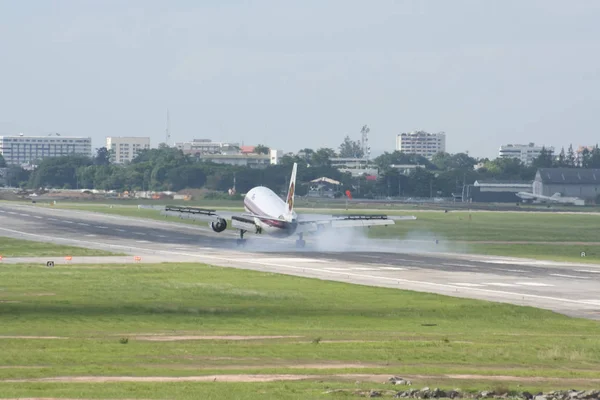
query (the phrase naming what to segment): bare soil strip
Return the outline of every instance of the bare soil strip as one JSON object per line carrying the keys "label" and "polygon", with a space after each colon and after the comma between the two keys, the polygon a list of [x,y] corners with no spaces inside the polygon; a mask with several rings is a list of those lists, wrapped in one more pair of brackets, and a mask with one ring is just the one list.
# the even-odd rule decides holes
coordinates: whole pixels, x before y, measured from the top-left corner
{"label": "bare soil strip", "polygon": [[194,340],[233,340],[237,341],[244,340],[277,339],[288,338],[298,338],[302,336],[238,336],[234,335],[230,336],[187,336],[145,335],[141,335],[139,336],[133,336],[132,338],[137,340],[154,341],[171,341]]}

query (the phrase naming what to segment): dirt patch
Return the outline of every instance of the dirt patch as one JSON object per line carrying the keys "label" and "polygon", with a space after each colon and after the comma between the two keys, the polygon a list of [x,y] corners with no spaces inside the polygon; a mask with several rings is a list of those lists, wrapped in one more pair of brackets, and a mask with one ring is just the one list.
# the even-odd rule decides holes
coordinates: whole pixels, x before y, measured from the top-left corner
{"label": "dirt patch", "polygon": [[[249,374],[234,374],[228,375],[187,376],[183,377],[143,377],[121,376],[91,376],[69,377],[60,377],[29,379],[16,379],[0,380],[0,382],[10,383],[43,382],[86,383],[129,382],[262,382],[285,381],[316,379],[322,380],[327,379],[345,379],[357,381],[386,383],[391,374],[332,374],[322,375],[268,374],[253,375]],[[408,379],[438,379],[475,380],[498,381],[527,382],[541,382],[558,381],[564,383],[581,383],[600,382],[600,379],[570,378],[526,377],[487,375],[403,375],[402,377]]]}
{"label": "dirt patch", "polygon": [[132,336],[132,339],[150,341],[172,341],[195,340],[232,340],[236,341],[247,340],[275,339],[290,338],[298,338],[302,336],[180,336],[146,335],[141,335],[139,336]]}
{"label": "dirt patch", "polygon": [[65,337],[43,336],[0,336],[0,339],[69,339]]}
{"label": "dirt patch", "polygon": [[384,365],[368,364],[335,363],[307,364],[266,364],[245,365],[222,365],[200,366],[186,364],[182,365],[182,364],[175,365],[171,364],[142,364],[141,367],[150,368],[163,368],[187,370],[236,370],[259,369],[313,369],[317,370],[332,369],[353,369],[376,368],[384,367]]}

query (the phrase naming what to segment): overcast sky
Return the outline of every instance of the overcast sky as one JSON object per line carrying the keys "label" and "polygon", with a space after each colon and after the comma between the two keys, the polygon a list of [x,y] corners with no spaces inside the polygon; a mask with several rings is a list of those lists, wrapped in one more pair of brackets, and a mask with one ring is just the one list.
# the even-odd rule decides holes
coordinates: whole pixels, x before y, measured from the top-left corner
{"label": "overcast sky", "polygon": [[347,134],[359,140],[361,126],[369,125],[372,152],[394,151],[396,134],[419,129],[431,132],[446,131],[448,152],[469,151],[472,156],[495,157],[501,144],[534,142],[554,146],[597,144],[600,140],[600,0],[457,0],[419,1],[357,0],[248,1],[236,0],[184,1],[126,0],[20,1],[0,0],[0,134],[50,134],[92,136],[95,148],[104,145],[105,136],[150,136],[154,145],[165,140],[166,110],[170,109],[172,142],[201,138],[266,145],[292,152],[302,148],[337,147]]}

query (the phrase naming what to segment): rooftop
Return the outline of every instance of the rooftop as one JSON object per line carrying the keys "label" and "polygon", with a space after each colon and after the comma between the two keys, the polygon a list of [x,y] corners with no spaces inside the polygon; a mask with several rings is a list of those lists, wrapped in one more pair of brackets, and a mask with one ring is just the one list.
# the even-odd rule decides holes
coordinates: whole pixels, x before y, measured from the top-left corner
{"label": "rooftop", "polygon": [[535,178],[539,177],[543,183],[550,184],[600,184],[600,169],[567,168],[539,168]]}

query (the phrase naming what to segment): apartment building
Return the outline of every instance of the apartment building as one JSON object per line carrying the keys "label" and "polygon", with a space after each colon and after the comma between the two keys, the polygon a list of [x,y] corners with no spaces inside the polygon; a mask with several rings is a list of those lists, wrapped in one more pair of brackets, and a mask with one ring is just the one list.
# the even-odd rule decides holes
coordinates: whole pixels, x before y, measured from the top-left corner
{"label": "apartment building", "polygon": [[106,137],[106,146],[107,150],[111,151],[111,163],[118,164],[122,164],[133,160],[141,150],[150,149],[150,137]]}
{"label": "apartment building", "polygon": [[428,133],[424,131],[413,131],[411,132],[398,134],[396,138],[396,150],[408,154],[415,154],[420,155],[429,159],[438,152],[446,152],[446,135],[444,132],[434,133]]}
{"label": "apartment building", "polygon": [[63,136],[57,133],[44,136],[26,136],[22,133],[18,135],[12,135],[0,136],[0,152],[8,165],[38,164],[43,158],[50,157],[56,157],[74,154],[79,154],[87,156],[92,156],[92,141],[91,137],[72,136]]}
{"label": "apartment building", "polygon": [[[534,159],[540,155],[541,151],[544,146],[535,145],[535,143],[530,143],[526,145],[522,144],[509,144],[501,146],[499,150],[499,157],[504,158],[516,158],[520,160],[523,164],[527,165],[531,165]],[[546,147],[546,150],[554,152],[554,147]]]}

